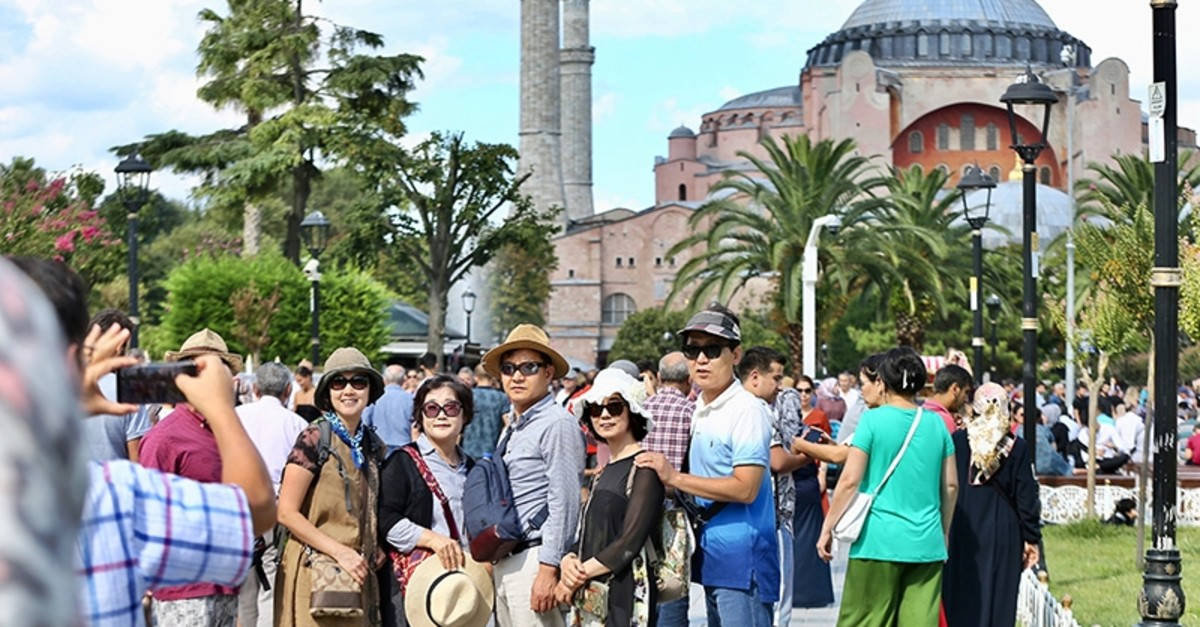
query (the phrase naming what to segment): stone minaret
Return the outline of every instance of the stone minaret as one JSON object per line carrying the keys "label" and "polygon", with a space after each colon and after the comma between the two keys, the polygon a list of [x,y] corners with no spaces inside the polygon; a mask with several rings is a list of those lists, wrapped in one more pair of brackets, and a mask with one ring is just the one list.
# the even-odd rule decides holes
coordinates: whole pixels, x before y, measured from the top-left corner
{"label": "stone minaret", "polygon": [[565,207],[561,154],[559,47],[559,0],[521,0],[520,63],[520,109],[519,148],[520,154],[519,173],[533,172],[522,188],[540,211],[554,206]]}
{"label": "stone minaret", "polygon": [[589,45],[589,0],[563,0],[563,44],[561,52],[562,134],[562,167],[566,201],[566,219],[577,220],[593,215],[592,166],[592,95],[591,70],[595,57],[594,48]]}

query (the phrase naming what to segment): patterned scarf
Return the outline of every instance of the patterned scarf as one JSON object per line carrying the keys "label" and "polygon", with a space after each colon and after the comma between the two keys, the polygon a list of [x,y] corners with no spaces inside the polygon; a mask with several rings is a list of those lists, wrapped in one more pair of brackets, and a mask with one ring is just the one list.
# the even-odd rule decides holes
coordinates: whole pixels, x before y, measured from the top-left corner
{"label": "patterned scarf", "polygon": [[971,460],[969,472],[969,481],[971,485],[984,485],[1001,466],[1011,451],[1016,440],[1010,429],[1006,394],[1001,386],[993,383],[986,383],[976,391],[974,403],[974,414],[966,424],[971,453]]}
{"label": "patterned scarf", "polygon": [[355,434],[351,435],[344,424],[338,416],[332,412],[326,412],[325,419],[330,423],[332,431],[351,449],[353,462],[357,468],[362,469],[365,463],[365,458],[362,447],[362,442],[364,434],[364,429],[362,423],[359,424]]}

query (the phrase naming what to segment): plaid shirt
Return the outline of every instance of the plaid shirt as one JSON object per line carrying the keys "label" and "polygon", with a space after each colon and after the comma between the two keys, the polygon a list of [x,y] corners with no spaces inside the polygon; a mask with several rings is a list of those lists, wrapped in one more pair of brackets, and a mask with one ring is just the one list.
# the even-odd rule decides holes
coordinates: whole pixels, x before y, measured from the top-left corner
{"label": "plaid shirt", "polygon": [[240,488],[222,484],[206,484],[121,461],[111,461],[104,464],[93,463],[78,545],[78,579],[87,623],[93,626],[143,626],[142,597],[149,587],[201,581],[237,587],[245,577],[251,564],[254,538],[249,506]]}
{"label": "plaid shirt", "polygon": [[664,454],[675,469],[680,471],[690,443],[692,419],[696,404],[671,385],[663,385],[656,394],[646,400],[643,407],[652,414],[655,423],[653,431],[647,435],[642,446],[647,450]]}

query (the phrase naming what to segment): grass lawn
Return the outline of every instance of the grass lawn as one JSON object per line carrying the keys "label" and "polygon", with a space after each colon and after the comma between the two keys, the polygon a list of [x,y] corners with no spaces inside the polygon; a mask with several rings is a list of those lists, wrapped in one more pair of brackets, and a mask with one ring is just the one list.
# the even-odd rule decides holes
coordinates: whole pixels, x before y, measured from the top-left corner
{"label": "grass lawn", "polygon": [[[1046,526],[1043,531],[1049,571],[1051,577],[1049,585],[1054,596],[1061,599],[1064,594],[1069,594],[1074,602],[1072,609],[1079,624],[1084,627],[1095,625],[1127,627],[1138,623],[1137,598],[1142,586],[1142,577],[1134,562],[1136,543],[1136,527],[1117,527],[1092,521],[1068,525]],[[1182,553],[1186,611],[1181,623],[1200,626],[1200,541],[1200,527],[1178,527],[1177,542]]]}

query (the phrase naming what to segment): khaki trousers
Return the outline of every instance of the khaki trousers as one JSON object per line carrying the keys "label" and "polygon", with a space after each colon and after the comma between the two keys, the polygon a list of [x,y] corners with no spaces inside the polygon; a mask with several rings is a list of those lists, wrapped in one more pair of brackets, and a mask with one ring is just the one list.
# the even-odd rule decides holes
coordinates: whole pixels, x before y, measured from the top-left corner
{"label": "khaki trousers", "polygon": [[496,621],[499,627],[564,627],[565,623],[564,615],[557,607],[545,613],[534,613],[531,608],[531,596],[532,586],[539,568],[538,553],[540,547],[533,547],[518,554],[512,555],[498,562],[493,569],[493,578],[496,595],[495,606]]}

